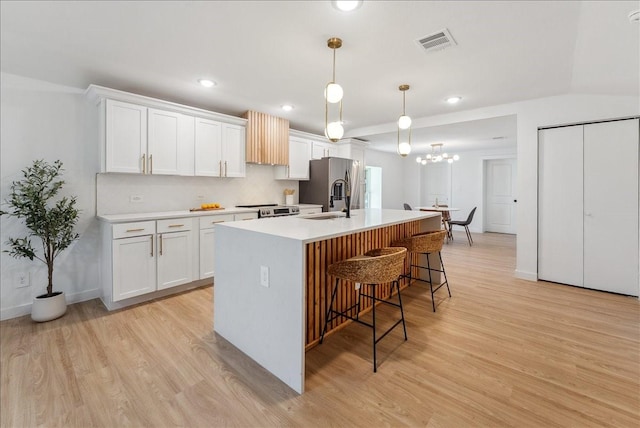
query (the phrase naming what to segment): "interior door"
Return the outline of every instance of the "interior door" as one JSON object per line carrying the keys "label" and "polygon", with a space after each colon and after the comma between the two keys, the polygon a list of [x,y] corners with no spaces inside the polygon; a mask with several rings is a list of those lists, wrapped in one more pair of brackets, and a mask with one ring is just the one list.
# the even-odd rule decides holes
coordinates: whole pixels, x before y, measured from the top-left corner
{"label": "interior door", "polygon": [[427,164],[423,170],[423,174],[424,191],[421,200],[421,205],[426,206],[434,206],[437,198],[439,204],[444,204],[449,205],[451,190],[451,165],[445,162]]}
{"label": "interior door", "polygon": [[486,161],[486,170],[485,180],[486,186],[485,193],[486,197],[485,218],[485,231],[492,232],[516,234],[516,189],[517,163],[515,158],[508,159],[498,159]]}
{"label": "interior door", "polygon": [[583,286],[583,125],[543,130],[539,131],[538,216],[538,279],[579,286]]}
{"label": "interior door", "polygon": [[639,211],[638,198],[638,126],[639,121],[637,119],[584,125],[584,287],[637,296],[639,291],[638,215]]}

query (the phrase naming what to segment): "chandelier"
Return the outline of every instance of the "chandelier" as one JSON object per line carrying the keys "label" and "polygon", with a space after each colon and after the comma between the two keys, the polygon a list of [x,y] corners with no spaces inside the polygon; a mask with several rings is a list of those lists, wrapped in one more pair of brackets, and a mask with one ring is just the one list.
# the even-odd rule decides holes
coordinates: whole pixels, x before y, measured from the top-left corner
{"label": "chandelier", "polygon": [[[342,39],[335,37],[328,39],[327,44],[333,51],[333,69],[332,80],[326,85],[324,93],[325,99],[325,135],[330,141],[335,142],[339,141],[344,134],[344,129],[342,125],[342,106],[343,90],[341,86],[335,82],[335,50],[342,46]],[[331,112],[335,119],[329,120],[330,110],[335,110]]]}
{"label": "chandelier", "polygon": [[397,142],[397,151],[402,157],[406,157],[411,151],[411,125],[412,121],[410,117],[406,115],[405,111],[406,97],[405,99],[406,92],[411,86],[404,84],[399,86],[399,90],[403,93],[403,105],[402,114],[397,121],[398,127],[397,133],[398,137]]}
{"label": "chandelier", "polygon": [[428,163],[432,163],[445,162],[452,163],[459,160],[460,158],[457,154],[451,155],[443,151],[443,143],[435,143],[431,145],[431,152],[424,157],[417,156],[416,161],[424,166]]}

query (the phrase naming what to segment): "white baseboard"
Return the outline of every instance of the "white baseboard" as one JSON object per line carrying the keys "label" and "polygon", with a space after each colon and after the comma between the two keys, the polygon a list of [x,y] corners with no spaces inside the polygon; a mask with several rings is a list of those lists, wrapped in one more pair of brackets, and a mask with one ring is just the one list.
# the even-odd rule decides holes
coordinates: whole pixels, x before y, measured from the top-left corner
{"label": "white baseboard", "polygon": [[514,271],[514,276],[517,278],[526,280],[530,281],[534,281],[534,282],[538,280],[537,273],[533,272],[529,272],[517,270]]}
{"label": "white baseboard", "polygon": [[[31,314],[31,308],[32,304],[29,303],[18,306],[0,309],[0,321],[19,317]],[[91,290],[87,290],[72,294],[66,294],[66,300],[67,304],[73,304],[101,297],[101,289],[93,289]]]}

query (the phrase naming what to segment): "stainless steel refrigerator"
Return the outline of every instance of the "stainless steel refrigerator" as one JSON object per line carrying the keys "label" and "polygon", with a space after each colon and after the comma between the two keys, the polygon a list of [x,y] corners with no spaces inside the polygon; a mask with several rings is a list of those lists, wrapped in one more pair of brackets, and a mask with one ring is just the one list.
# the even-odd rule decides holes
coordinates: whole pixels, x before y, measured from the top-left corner
{"label": "stainless steel refrigerator", "polygon": [[359,162],[349,159],[333,157],[329,157],[310,161],[310,181],[301,181],[299,185],[299,202],[302,203],[322,205],[323,211],[341,211],[346,208],[345,204],[347,200],[347,187],[344,181],[349,182],[351,209],[361,209],[361,193],[362,167]]}

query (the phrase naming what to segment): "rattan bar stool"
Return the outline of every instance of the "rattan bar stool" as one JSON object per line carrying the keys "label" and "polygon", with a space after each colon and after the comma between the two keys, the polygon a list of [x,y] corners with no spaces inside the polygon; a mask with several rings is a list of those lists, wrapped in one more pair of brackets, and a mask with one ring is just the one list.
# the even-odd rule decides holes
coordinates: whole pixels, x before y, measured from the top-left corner
{"label": "rattan bar stool", "polygon": [[[415,267],[428,270],[429,276],[429,281],[418,278],[415,279],[417,280],[429,283],[430,287],[433,311],[436,312],[434,293],[440,289],[445,284],[450,298],[451,294],[441,254],[441,251],[447,231],[441,230],[437,231],[420,233],[394,242],[390,245],[406,248],[409,254],[417,253],[426,255],[427,262],[427,266],[413,264],[410,256],[409,259],[409,273],[401,275],[409,280],[410,284],[412,279],[412,268]],[[441,269],[431,267],[429,259],[429,253],[438,253]],[[444,281],[434,287],[431,271],[441,272],[444,276]]]}
{"label": "rattan bar stool", "polygon": [[[407,252],[405,248],[397,247],[386,247],[369,251],[362,255],[332,264],[328,269],[328,273],[336,279],[320,340],[322,344],[329,322],[341,316],[372,328],[373,334],[373,371],[377,372],[377,365],[376,344],[392,330],[402,322],[405,341],[407,340],[406,326],[400,291],[399,280],[404,268],[404,260]],[[333,308],[340,279],[344,281],[352,281],[360,284],[357,303],[341,312]],[[377,338],[376,325],[376,305],[377,301],[400,309],[401,318]],[[398,304],[390,301],[376,297],[376,286],[379,284],[392,282],[391,294],[394,286],[397,288]],[[372,323],[365,322],[359,319],[361,297],[371,298],[372,302]],[[364,285],[370,286],[371,295],[363,292]],[[351,313],[356,309],[355,316]]]}

